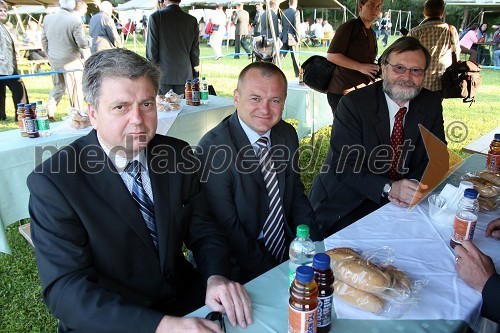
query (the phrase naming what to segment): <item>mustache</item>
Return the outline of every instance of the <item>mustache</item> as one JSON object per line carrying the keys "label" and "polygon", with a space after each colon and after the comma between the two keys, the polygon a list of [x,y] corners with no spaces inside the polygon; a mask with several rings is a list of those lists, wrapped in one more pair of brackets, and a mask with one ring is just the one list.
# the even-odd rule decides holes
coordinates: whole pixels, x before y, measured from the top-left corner
{"label": "mustache", "polygon": [[401,78],[395,81],[394,82],[395,85],[405,86],[406,87],[417,88],[417,85],[413,82],[410,80],[406,80]]}

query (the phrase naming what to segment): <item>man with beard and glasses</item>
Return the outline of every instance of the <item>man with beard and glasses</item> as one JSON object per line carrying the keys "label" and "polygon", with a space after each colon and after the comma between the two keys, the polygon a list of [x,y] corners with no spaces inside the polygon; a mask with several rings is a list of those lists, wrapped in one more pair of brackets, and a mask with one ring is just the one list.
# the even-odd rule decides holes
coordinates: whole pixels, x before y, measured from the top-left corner
{"label": "man with beard and glasses", "polygon": [[424,190],[426,185],[419,182],[427,166],[429,160],[418,125],[420,124],[445,143],[442,108],[439,96],[422,87],[423,76],[430,63],[430,54],[415,37],[402,37],[388,47],[379,59],[383,80],[353,92],[341,98],[333,124],[330,147],[323,169],[313,182],[310,198],[322,234],[326,237],[349,225],[390,201],[399,206],[407,207],[420,186]]}

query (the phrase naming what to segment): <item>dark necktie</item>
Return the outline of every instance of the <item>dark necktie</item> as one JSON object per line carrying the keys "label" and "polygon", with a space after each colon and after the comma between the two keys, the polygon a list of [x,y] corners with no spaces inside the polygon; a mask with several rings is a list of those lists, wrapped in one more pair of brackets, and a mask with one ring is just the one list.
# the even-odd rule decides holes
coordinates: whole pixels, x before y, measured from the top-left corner
{"label": "dark necktie", "polygon": [[128,164],[125,170],[134,180],[132,188],[132,196],[137,203],[141,213],[145,221],[155,247],[158,248],[158,241],[154,209],[154,205],[144,189],[141,176],[141,165],[139,161],[135,160]]}
{"label": "dark necktie", "polygon": [[392,134],[390,138],[390,144],[393,151],[393,157],[391,163],[391,167],[389,171],[389,179],[396,181],[401,179],[401,175],[399,171],[400,166],[402,161],[400,161],[401,157],[401,153],[403,142],[403,121],[407,108],[405,107],[401,107],[395,116],[395,120],[393,129]]}
{"label": "dark necktie", "polygon": [[269,213],[263,227],[264,244],[267,250],[280,262],[282,262],[285,249],[284,224],[284,219],[282,203],[279,193],[278,181],[267,145],[268,140],[265,136],[258,139],[257,143],[260,149],[259,153],[260,165],[269,199]]}

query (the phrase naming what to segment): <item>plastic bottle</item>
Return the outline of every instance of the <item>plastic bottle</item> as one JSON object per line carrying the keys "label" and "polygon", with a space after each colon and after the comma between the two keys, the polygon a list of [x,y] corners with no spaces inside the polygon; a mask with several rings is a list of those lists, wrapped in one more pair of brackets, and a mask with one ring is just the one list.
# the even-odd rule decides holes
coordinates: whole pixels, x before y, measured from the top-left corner
{"label": "plastic bottle", "polygon": [[299,73],[299,85],[305,85],[303,77],[304,73],[304,70],[301,66]]}
{"label": "plastic bottle", "polygon": [[185,92],[184,96],[186,103],[186,105],[192,105],[192,83],[190,79],[186,80],[185,88]]}
{"label": "plastic bottle", "polygon": [[50,123],[48,117],[46,108],[43,106],[42,101],[37,101],[37,123],[40,136],[44,137],[50,135]]}
{"label": "plastic bottle", "polygon": [[333,289],[334,277],[333,272],[330,266],[330,257],[324,253],[319,253],[314,255],[313,260],[313,267],[315,275],[315,280],[318,286],[318,304],[317,327],[317,333],[326,333],[330,331],[333,313],[333,295],[334,287]]}
{"label": "plastic bottle", "polygon": [[464,197],[459,201],[454,223],[453,232],[450,241],[450,245],[453,249],[457,244],[461,244],[463,240],[472,240],[478,217],[479,206],[477,198],[478,194],[477,190],[469,188],[464,190]]}
{"label": "plastic bottle", "polygon": [[302,224],[297,227],[297,236],[291,243],[289,251],[289,285],[291,285],[295,277],[296,268],[302,265],[312,266],[313,258],[315,251],[315,245],[309,237],[309,226]]}
{"label": "plastic bottle", "polygon": [[317,327],[318,287],[314,279],[314,270],[308,266],[299,266],[296,271],[295,278],[290,288],[289,308],[288,333],[317,332]]}
{"label": "plastic bottle", "polygon": [[192,105],[195,106],[199,106],[200,104],[200,86],[198,77],[193,79],[192,88]]}
{"label": "plastic bottle", "polygon": [[500,171],[500,133],[496,133],[494,136],[494,140],[491,142],[489,151],[488,152],[487,160],[486,165],[486,171],[495,173],[499,173]]}
{"label": "plastic bottle", "polygon": [[201,80],[200,91],[200,103],[203,105],[208,104],[209,95],[208,88],[208,84],[205,76],[202,76]]}
{"label": "plastic bottle", "polygon": [[21,132],[21,135],[24,137],[28,137],[28,134],[26,130],[25,115],[25,104],[21,103],[20,103],[18,104],[17,105],[17,116],[18,126]]}
{"label": "plastic bottle", "polygon": [[38,130],[37,124],[36,122],[35,111],[32,109],[32,105],[30,103],[29,107],[25,107],[25,119],[26,129],[29,138],[36,138],[40,136]]}

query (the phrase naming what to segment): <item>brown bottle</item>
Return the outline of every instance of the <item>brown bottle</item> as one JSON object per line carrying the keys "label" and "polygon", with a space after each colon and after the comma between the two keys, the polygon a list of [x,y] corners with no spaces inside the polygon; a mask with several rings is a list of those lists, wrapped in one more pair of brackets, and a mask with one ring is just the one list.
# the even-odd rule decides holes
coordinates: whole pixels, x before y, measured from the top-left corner
{"label": "brown bottle", "polygon": [[491,142],[489,151],[488,152],[486,167],[486,171],[495,173],[499,173],[500,171],[500,133],[496,133],[494,136],[494,140]]}
{"label": "brown bottle", "polygon": [[26,130],[25,117],[25,106],[23,103],[19,103],[18,105],[17,103],[17,118],[18,126],[21,132],[21,135],[24,137],[28,137],[28,134]]}
{"label": "brown bottle", "polygon": [[312,267],[306,266],[299,266],[296,271],[296,276],[290,288],[289,308],[288,333],[303,332],[317,332],[317,328],[318,286],[314,279],[314,271]]}
{"label": "brown bottle", "polygon": [[25,108],[25,113],[24,111],[25,117],[25,121],[26,131],[28,135],[29,138],[35,138],[39,137],[39,133],[37,124],[36,120],[35,111],[31,108],[31,104]]}
{"label": "brown bottle", "polygon": [[318,307],[317,330],[318,333],[325,333],[329,332],[332,324],[333,310],[333,297],[334,287],[333,289],[334,277],[333,272],[330,266],[330,257],[324,253],[319,253],[314,255],[313,260],[313,267],[315,276],[315,280],[318,286]]}

